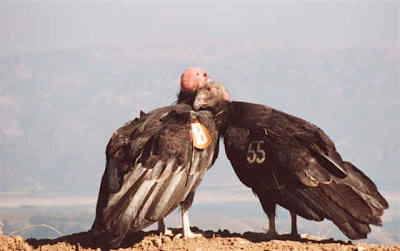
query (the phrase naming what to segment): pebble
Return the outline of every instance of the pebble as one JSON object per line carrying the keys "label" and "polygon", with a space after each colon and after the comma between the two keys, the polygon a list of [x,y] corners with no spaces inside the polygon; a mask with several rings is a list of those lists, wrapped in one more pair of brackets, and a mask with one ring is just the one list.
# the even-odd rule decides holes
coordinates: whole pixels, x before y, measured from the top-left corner
{"label": "pebble", "polygon": [[24,247],[26,251],[31,251],[32,250],[31,246],[30,246],[27,244],[25,244]]}
{"label": "pebble", "polygon": [[222,233],[224,236],[228,236],[230,234],[229,230],[225,229],[222,231]]}
{"label": "pebble", "polygon": [[14,239],[19,242],[23,242],[23,237],[21,236],[14,236]]}
{"label": "pebble", "polygon": [[168,244],[172,242],[173,241],[169,238],[171,237],[165,236],[162,237],[162,242],[166,244]]}
{"label": "pebble", "polygon": [[154,240],[153,241],[154,246],[158,247],[158,248],[162,246],[162,242],[161,239],[158,238]]}
{"label": "pebble", "polygon": [[207,238],[215,237],[214,234],[214,232],[210,230],[203,232],[203,236]]}

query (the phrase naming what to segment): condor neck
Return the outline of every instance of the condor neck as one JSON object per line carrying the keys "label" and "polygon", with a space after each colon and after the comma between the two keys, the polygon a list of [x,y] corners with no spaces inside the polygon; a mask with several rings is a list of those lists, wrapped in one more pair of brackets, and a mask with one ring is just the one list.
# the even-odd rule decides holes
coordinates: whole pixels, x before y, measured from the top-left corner
{"label": "condor neck", "polygon": [[224,134],[225,136],[225,132],[228,127],[234,123],[236,119],[235,118],[235,112],[231,102],[229,103],[228,103],[224,112],[224,119],[221,127],[220,130],[223,136]]}
{"label": "condor neck", "polygon": [[214,111],[213,112],[214,117],[216,125],[219,131],[224,131],[226,126],[226,123],[228,119],[228,110],[229,104],[224,104],[223,106],[218,109]]}
{"label": "condor neck", "polygon": [[177,104],[182,103],[190,105],[192,105],[194,101],[195,97],[195,93],[191,92],[184,92],[180,91],[178,95],[178,97]]}

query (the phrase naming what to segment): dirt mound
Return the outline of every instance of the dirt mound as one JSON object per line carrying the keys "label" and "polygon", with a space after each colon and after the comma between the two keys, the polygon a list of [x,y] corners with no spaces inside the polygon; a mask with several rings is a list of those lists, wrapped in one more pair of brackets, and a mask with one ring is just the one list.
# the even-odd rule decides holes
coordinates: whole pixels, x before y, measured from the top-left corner
{"label": "dirt mound", "polygon": [[[389,246],[375,245],[364,243],[356,243],[317,238],[304,235],[295,240],[291,239],[291,235],[283,235],[275,240],[265,240],[265,233],[259,233],[247,232],[243,234],[231,233],[227,230],[215,232],[211,231],[202,231],[195,227],[191,230],[197,233],[201,233],[203,237],[189,239],[181,238],[177,235],[181,229],[172,229],[174,234],[171,236],[161,236],[154,231],[146,232],[138,232],[127,236],[121,246],[120,250],[171,250],[192,251],[231,250],[255,251],[274,250],[324,250],[328,251],[344,250],[348,251],[363,250],[400,250],[400,246]],[[0,236],[0,250],[58,250],[62,251],[67,250],[101,250],[91,240],[91,235],[87,232],[83,232],[57,238],[53,240],[49,239],[40,239],[42,240],[30,239],[24,241],[22,237],[18,236]]]}

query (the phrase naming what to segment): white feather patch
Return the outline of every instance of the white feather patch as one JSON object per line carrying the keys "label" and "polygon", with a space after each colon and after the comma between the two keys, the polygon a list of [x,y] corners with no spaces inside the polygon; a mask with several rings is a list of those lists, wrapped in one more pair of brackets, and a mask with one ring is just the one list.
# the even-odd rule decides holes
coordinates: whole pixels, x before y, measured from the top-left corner
{"label": "white feather patch", "polygon": [[[154,181],[144,181],[139,187],[126,210],[122,212],[122,216],[117,223],[118,224],[121,222],[130,222],[132,221],[132,217],[135,215],[137,210],[140,205],[138,202],[143,200],[148,192],[150,187],[154,184]],[[120,209],[109,205],[107,208],[105,215],[106,215],[105,220],[108,221],[114,221],[118,219],[115,219],[111,220],[107,219],[112,214],[110,213],[114,210],[118,210]],[[121,197],[123,196],[122,194]],[[114,204],[116,203],[115,201]]]}
{"label": "white feather patch", "polygon": [[190,169],[190,171],[189,175],[193,175],[196,171],[198,169],[198,165],[200,161],[200,153],[196,152],[195,152],[193,161],[192,162]]}
{"label": "white feather patch", "polygon": [[178,167],[177,170],[175,170],[174,174],[176,174],[183,171],[187,169],[188,165],[189,164],[185,163],[184,164]]}
{"label": "white feather patch", "polygon": [[155,182],[152,180],[145,180],[139,187],[132,199],[127,209],[124,214],[123,218],[127,220],[132,221],[134,216],[136,215],[138,210],[143,202],[151,187]]}
{"label": "white feather patch", "polygon": [[198,183],[199,178],[201,175],[201,173],[200,172],[196,172],[193,176],[190,183],[186,185],[188,186],[187,187],[184,195],[182,200],[186,199],[186,198],[189,194],[192,191],[196,191],[194,190],[198,187],[195,187],[196,183]]}
{"label": "white feather patch", "polygon": [[173,167],[175,163],[175,159],[174,159],[169,162],[168,163],[161,175],[160,175],[156,181],[157,182],[163,182],[169,177],[170,177]]}
{"label": "white feather patch", "polygon": [[142,167],[142,166],[141,162],[134,167],[133,171],[124,175],[124,181],[122,186],[120,190],[116,193],[109,196],[109,202],[107,207],[111,207],[120,200],[120,199],[129,189],[138,179],[144,172],[146,169]]}
{"label": "white feather patch", "polygon": [[142,203],[145,203],[143,207],[136,218],[134,219],[133,224],[136,225],[142,224],[149,220],[145,218],[145,217],[148,212],[149,207],[150,207],[154,200],[154,198],[158,193],[163,184],[158,183],[156,187],[154,189],[151,194],[145,202]]}
{"label": "white feather patch", "polygon": [[150,179],[154,180],[158,179],[158,178],[163,170],[164,164],[164,162],[162,161],[157,161],[157,162],[153,168],[152,167]]}
{"label": "white feather patch", "polygon": [[[155,213],[152,215],[159,215],[160,211],[165,211],[165,208],[164,208],[167,204],[167,203],[171,201],[171,198],[176,189],[177,186],[181,180],[184,174],[185,173],[181,172],[179,173],[175,173],[172,178],[167,187],[167,188],[162,195],[157,204],[157,206],[155,209]],[[160,215],[163,216],[165,215]]]}

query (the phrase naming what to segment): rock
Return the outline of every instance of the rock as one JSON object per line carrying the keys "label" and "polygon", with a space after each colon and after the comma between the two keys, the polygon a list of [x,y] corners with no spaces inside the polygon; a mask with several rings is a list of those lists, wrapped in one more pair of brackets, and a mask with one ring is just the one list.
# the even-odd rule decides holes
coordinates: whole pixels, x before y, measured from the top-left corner
{"label": "rock", "polygon": [[158,239],[153,240],[153,245],[158,248],[162,246],[162,242],[160,238],[156,238]]}
{"label": "rock", "polygon": [[27,251],[31,251],[32,249],[30,245],[25,243],[24,246],[24,250]]}
{"label": "rock", "polygon": [[360,246],[358,245],[356,249],[358,251],[365,251],[366,248],[362,246]]}
{"label": "rock", "polygon": [[164,244],[168,244],[172,242],[171,238],[168,236],[164,236],[162,237],[162,241]]}
{"label": "rock", "polygon": [[236,236],[235,241],[237,244],[248,244],[249,241],[245,239],[241,238],[237,238]]}
{"label": "rock", "polygon": [[230,234],[229,230],[225,229],[224,229],[221,234],[221,236],[226,237],[228,237]]}
{"label": "rock", "polygon": [[23,242],[24,241],[22,236],[14,236],[15,241],[19,242]]}
{"label": "rock", "polygon": [[178,239],[183,238],[183,237],[181,233],[177,234],[173,237],[173,239],[174,241]]}
{"label": "rock", "polygon": [[192,226],[191,229],[192,232],[200,232],[201,230],[196,226]]}

